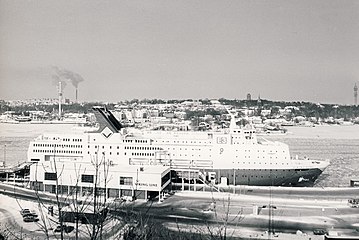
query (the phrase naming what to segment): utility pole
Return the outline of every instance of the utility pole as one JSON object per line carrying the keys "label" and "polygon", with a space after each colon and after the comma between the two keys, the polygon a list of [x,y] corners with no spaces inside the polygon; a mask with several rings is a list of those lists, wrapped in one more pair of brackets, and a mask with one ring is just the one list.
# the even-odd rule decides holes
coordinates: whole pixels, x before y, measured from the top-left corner
{"label": "utility pole", "polygon": [[354,105],[357,106],[358,104],[358,100],[357,102],[358,98],[358,88],[355,82],[354,91]]}

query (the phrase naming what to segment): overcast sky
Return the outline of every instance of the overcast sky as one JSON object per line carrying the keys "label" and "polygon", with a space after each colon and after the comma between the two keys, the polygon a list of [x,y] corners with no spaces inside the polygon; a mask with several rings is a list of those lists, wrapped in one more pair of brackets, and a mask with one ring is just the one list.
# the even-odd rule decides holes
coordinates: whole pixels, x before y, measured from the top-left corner
{"label": "overcast sky", "polygon": [[[91,1],[87,0],[67,1],[32,1],[0,0],[0,99],[57,98],[56,87],[51,76],[52,66],[72,71],[81,75],[85,81],[79,83],[79,101],[114,101],[137,98],[187,99],[212,98],[231,98],[244,99],[247,93],[251,93],[254,99],[260,95],[263,99],[293,101],[308,101],[325,103],[352,104],[354,83],[359,81],[359,1],[353,0],[300,0],[296,1],[286,0],[257,1],[253,0],[215,1],[206,0],[160,1]],[[64,97],[74,99],[75,89],[69,82],[64,90]]]}

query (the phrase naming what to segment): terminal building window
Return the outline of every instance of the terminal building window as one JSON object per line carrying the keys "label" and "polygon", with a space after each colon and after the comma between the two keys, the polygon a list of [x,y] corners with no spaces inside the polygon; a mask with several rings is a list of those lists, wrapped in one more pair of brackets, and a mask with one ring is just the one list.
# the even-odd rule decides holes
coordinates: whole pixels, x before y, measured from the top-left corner
{"label": "terminal building window", "polygon": [[94,182],[94,175],[90,175],[82,174],[81,178],[81,182],[92,183]]}
{"label": "terminal building window", "polygon": [[133,185],[133,178],[131,177],[120,177],[120,185]]}
{"label": "terminal building window", "polygon": [[56,180],[57,178],[57,174],[55,173],[45,172],[44,179],[47,180]]}

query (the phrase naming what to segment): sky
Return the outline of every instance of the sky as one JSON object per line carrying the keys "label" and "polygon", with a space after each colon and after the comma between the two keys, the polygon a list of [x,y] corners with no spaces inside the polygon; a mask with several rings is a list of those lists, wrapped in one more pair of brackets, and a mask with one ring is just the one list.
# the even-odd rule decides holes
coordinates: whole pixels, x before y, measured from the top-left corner
{"label": "sky", "polygon": [[[359,84],[359,1],[353,0],[235,0],[231,1],[193,0],[174,1],[162,0],[97,1],[89,0],[59,1],[43,0],[0,0],[0,99],[8,100],[58,97],[53,69],[63,69],[82,77],[83,81],[78,84],[78,100],[83,101],[116,101],[136,99],[192,99],[215,98],[245,99],[248,92],[256,99],[259,95],[264,99],[286,101],[304,101],[341,104],[353,104],[353,88],[355,83]],[[75,88],[69,80],[63,91],[65,98],[75,99]]]}

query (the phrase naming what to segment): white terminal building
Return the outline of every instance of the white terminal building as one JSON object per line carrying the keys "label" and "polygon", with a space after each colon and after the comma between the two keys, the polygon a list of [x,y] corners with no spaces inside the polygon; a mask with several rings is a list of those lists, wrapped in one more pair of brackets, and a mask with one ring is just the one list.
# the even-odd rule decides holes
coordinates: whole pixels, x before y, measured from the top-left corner
{"label": "white terminal building", "polygon": [[[112,198],[125,197],[134,197],[137,199],[147,199],[159,196],[170,189],[170,181],[171,176],[170,167],[165,164],[156,164],[165,153],[159,147],[151,146],[148,139],[139,139],[126,136],[120,129],[116,121],[108,121],[114,116],[107,112],[99,112],[97,117],[100,127],[98,131],[89,133],[73,134],[45,134],[38,137],[31,142],[28,151],[28,160],[34,163],[30,168],[30,180],[32,188],[52,193],[56,193],[57,187],[60,194],[73,194],[76,190],[83,196],[93,194],[95,186],[98,194]],[[145,160],[150,164],[142,165],[134,165],[129,163],[137,159]]]}

